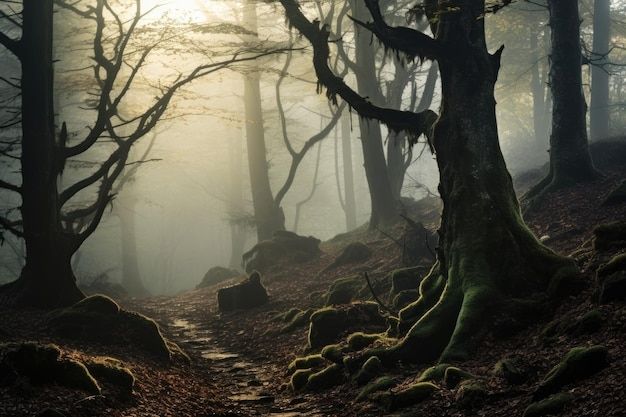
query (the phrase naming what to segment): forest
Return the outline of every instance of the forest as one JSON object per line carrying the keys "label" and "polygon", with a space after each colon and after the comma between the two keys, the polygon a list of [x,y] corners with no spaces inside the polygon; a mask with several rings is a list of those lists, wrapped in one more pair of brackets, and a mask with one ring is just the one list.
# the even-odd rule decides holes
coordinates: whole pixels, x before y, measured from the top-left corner
{"label": "forest", "polygon": [[0,0],[0,417],[88,417],[381,416],[626,417],[626,0]]}

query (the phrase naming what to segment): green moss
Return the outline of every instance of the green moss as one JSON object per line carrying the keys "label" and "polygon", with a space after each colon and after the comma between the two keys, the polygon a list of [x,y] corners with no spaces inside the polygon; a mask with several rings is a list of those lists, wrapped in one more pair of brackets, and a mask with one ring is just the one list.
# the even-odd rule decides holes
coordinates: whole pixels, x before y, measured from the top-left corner
{"label": "green moss", "polygon": [[527,380],[527,374],[523,371],[523,366],[520,360],[513,358],[503,358],[496,363],[493,370],[493,374],[505,380],[509,383],[514,385],[521,384]]}
{"label": "green moss", "polygon": [[356,351],[364,349],[383,337],[383,334],[367,334],[362,332],[358,332],[350,335],[347,340],[348,345],[352,350]]}
{"label": "green moss", "polygon": [[357,397],[355,401],[362,401],[368,398],[372,394],[376,392],[389,389],[396,385],[396,380],[390,377],[381,377],[366,385],[361,391]]}
{"label": "green moss", "polygon": [[396,295],[406,290],[416,290],[419,288],[420,280],[420,273],[424,272],[424,267],[411,267],[409,268],[404,268],[395,270],[391,272],[390,276],[392,284],[391,294]]}
{"label": "green moss", "polygon": [[100,387],[96,381],[85,366],[85,365],[77,361],[66,359],[58,362],[56,367],[54,379],[61,385],[86,391],[97,396],[101,393]]}
{"label": "green moss", "polygon": [[392,411],[414,405],[429,399],[435,392],[439,390],[439,387],[431,383],[425,382],[419,382],[390,395],[390,398],[386,399],[383,396],[383,402],[387,403],[388,408]]}
{"label": "green moss", "polygon": [[292,361],[288,367],[288,372],[291,373],[295,372],[297,370],[305,369],[318,368],[326,364],[326,359],[319,354],[303,357],[299,357]]}
{"label": "green moss", "polygon": [[444,381],[445,385],[449,388],[453,388],[457,386],[461,382],[467,380],[473,379],[476,377],[468,372],[456,367],[448,367],[444,373]]}
{"label": "green moss", "polygon": [[308,324],[312,314],[315,312],[312,308],[307,310],[298,312],[291,318],[290,322],[281,329],[280,333],[288,333],[300,327],[304,327],[307,323]]}
{"label": "green moss", "polygon": [[308,390],[315,391],[328,389],[345,382],[346,377],[341,366],[337,364],[333,364],[320,371],[309,376],[306,387]]}
{"label": "green moss", "polygon": [[307,385],[308,379],[315,371],[311,369],[298,369],[292,376],[290,380],[290,386],[292,391],[296,392],[301,390]]}
{"label": "green moss", "polygon": [[85,363],[86,367],[93,376],[100,380],[105,381],[120,388],[126,395],[131,395],[135,384],[135,378],[132,372],[120,361],[116,359],[108,357],[99,357]]}
{"label": "green moss", "polygon": [[343,304],[347,304],[355,299],[365,284],[363,278],[359,276],[350,276],[352,277],[341,278],[333,282],[327,291],[325,305],[327,306]]}
{"label": "green moss", "polygon": [[522,417],[543,417],[543,416],[560,414],[575,398],[572,393],[558,393],[538,402],[534,403],[527,407]]}
{"label": "green moss", "polygon": [[608,365],[608,350],[603,346],[594,346],[592,347],[580,347],[570,350],[563,360],[548,373],[537,389],[534,395],[534,399],[540,399],[545,398],[549,395],[557,392],[566,385],[581,379],[586,378],[598,372]]}
{"label": "green moss", "polygon": [[343,364],[343,359],[345,355],[342,346],[337,344],[328,345],[323,348],[321,352],[321,356],[331,362],[339,364]]}
{"label": "green moss", "polygon": [[442,363],[444,364],[439,364],[428,368],[422,372],[417,381],[419,382],[432,381],[442,381],[444,377],[446,369],[450,367],[450,364]]}
{"label": "green moss", "polygon": [[363,365],[359,371],[354,378],[354,380],[357,384],[361,386],[366,384],[378,376],[382,372],[383,368],[382,364],[379,358],[375,356],[368,359]]}
{"label": "green moss", "polygon": [[482,381],[474,380],[467,380],[462,382],[455,395],[455,399],[460,408],[472,408],[481,404],[489,394],[488,389]]}
{"label": "green moss", "polygon": [[334,343],[347,326],[347,315],[342,311],[331,307],[327,307],[316,311],[311,315],[309,331],[308,337],[309,347],[316,349]]}

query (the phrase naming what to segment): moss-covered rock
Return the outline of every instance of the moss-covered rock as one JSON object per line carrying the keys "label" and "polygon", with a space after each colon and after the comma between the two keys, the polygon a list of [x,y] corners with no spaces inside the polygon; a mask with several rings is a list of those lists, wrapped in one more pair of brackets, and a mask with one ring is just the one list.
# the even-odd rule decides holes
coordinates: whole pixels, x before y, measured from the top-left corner
{"label": "moss-covered rock", "polygon": [[301,357],[297,358],[290,363],[288,367],[288,372],[291,373],[295,372],[297,370],[309,369],[320,368],[325,365],[327,361],[322,355],[318,354],[314,355],[310,355],[305,357]]}
{"label": "moss-covered rock", "polygon": [[258,243],[249,251],[244,254],[242,258],[245,271],[249,273],[256,271],[263,273],[275,266],[283,262],[300,263],[308,261],[317,257],[321,254],[320,245],[320,240],[310,236],[308,237],[300,236],[292,232],[284,231],[277,231],[270,240],[263,241]]}
{"label": "moss-covered rock", "polygon": [[280,333],[288,333],[293,331],[298,328],[306,326],[309,322],[312,315],[315,311],[314,309],[306,309],[308,310],[301,311],[297,313],[291,318],[290,322],[281,328]]}
{"label": "moss-covered rock", "polygon": [[341,337],[346,332],[351,328],[366,325],[378,325],[383,326],[385,323],[385,319],[378,310],[378,306],[374,303],[355,303],[340,308],[328,307],[316,311],[311,315],[308,338],[309,347],[313,349],[318,349],[330,344],[336,343]]}
{"label": "moss-covered rock", "polygon": [[613,246],[623,245],[626,241],[626,221],[618,221],[612,223],[600,225],[595,228],[593,232],[594,234],[593,245],[596,250],[605,250],[610,248]]}
{"label": "moss-covered rock", "polygon": [[241,276],[242,274],[238,271],[227,268],[217,266],[212,268],[206,273],[201,282],[197,285],[196,289],[206,288],[218,284],[227,280]]}
{"label": "moss-covered rock", "polygon": [[345,247],[340,254],[334,261],[327,269],[330,269],[352,263],[361,263],[366,261],[370,258],[372,254],[372,250],[366,245],[360,242],[352,242]]}
{"label": "moss-covered rock", "polygon": [[393,298],[392,303],[392,307],[396,310],[401,310],[409,305],[414,302],[418,300],[420,295],[419,290],[405,290],[400,292]]}
{"label": "moss-covered rock", "polygon": [[325,304],[326,306],[330,306],[344,304],[348,304],[357,298],[358,295],[364,287],[365,283],[362,277],[356,275],[353,276],[341,278],[333,282],[326,293]]}
{"label": "moss-covered rock", "polygon": [[524,383],[528,379],[528,375],[524,368],[522,361],[517,358],[503,358],[496,363],[493,370],[493,374],[505,380],[510,384],[516,385]]}
{"label": "moss-covered rock", "polygon": [[308,379],[315,371],[312,369],[298,369],[292,376],[290,380],[290,386],[292,391],[296,392],[301,390],[307,385]]}
{"label": "moss-covered rock", "polygon": [[396,380],[390,377],[386,376],[385,377],[381,377],[371,382],[364,387],[359,394],[356,399],[356,401],[363,401],[367,399],[370,395],[380,391],[387,390],[391,388],[397,384]]}
{"label": "moss-covered rock", "polygon": [[542,337],[547,341],[551,341],[557,337],[563,335],[569,335],[576,336],[593,333],[599,330],[605,322],[603,315],[599,310],[594,309],[580,316],[574,317],[566,317],[550,322],[542,331]]}
{"label": "moss-covered rock", "polygon": [[60,349],[55,345],[28,342],[24,343],[18,343],[0,344],[0,368],[6,373],[3,377],[8,383],[13,381],[18,377],[25,377],[35,384],[48,384],[55,383],[66,387],[80,389],[92,394],[100,394],[101,391],[99,385],[83,364],[72,359],[62,358]]}
{"label": "moss-covered rock", "polygon": [[345,356],[345,352],[341,345],[334,344],[332,345],[328,345],[323,348],[321,352],[321,356],[327,360],[334,363],[342,364]]}
{"label": "moss-covered rock", "polygon": [[439,364],[425,369],[419,377],[417,381],[419,382],[434,381],[438,382],[444,379],[446,369],[450,367],[450,364],[442,363],[444,364]]}
{"label": "moss-covered rock", "polygon": [[220,311],[225,312],[242,309],[252,309],[266,304],[269,300],[267,292],[261,281],[261,274],[255,271],[245,280],[235,285],[220,289],[217,294],[218,302],[218,307]]}
{"label": "moss-covered rock", "polygon": [[131,371],[120,361],[116,359],[108,357],[98,357],[85,362],[85,365],[91,374],[96,378],[101,381],[107,382],[121,389],[123,393],[129,396],[132,394],[135,383],[135,377]]}
{"label": "moss-covered rock", "polygon": [[573,394],[569,393],[559,393],[553,395],[538,402],[532,404],[527,407],[522,417],[541,417],[551,415],[556,415],[562,413],[569,404],[574,401],[575,398]]}
{"label": "moss-covered rock", "polygon": [[459,408],[475,408],[481,405],[489,395],[489,392],[485,384],[479,380],[466,380],[461,383],[455,394],[455,399]]}
{"label": "moss-covered rock", "polygon": [[406,290],[418,290],[421,281],[421,277],[429,270],[421,266],[413,267],[398,269],[391,272],[390,276],[392,285],[391,290],[391,295],[397,295]]}
{"label": "moss-covered rock", "polygon": [[457,386],[462,381],[475,379],[475,376],[470,373],[463,370],[457,367],[447,367],[444,373],[444,381],[445,385],[449,388],[453,388]]}
{"label": "moss-covered rock", "polygon": [[67,308],[53,312],[49,320],[50,327],[57,333],[64,337],[75,339],[86,340],[106,344],[126,345],[131,344],[141,348],[147,352],[163,359],[171,359],[172,351],[160,331],[159,327],[154,320],[140,314],[123,310],[110,298],[100,295],[96,295],[87,298],[74,305]]}
{"label": "moss-covered rock", "polygon": [[328,389],[346,382],[346,375],[344,374],[343,367],[337,364],[333,364],[318,372],[311,374],[306,385],[307,390],[316,391]]}
{"label": "moss-covered rock", "polygon": [[378,340],[385,336],[382,334],[368,334],[361,332],[357,332],[350,335],[347,340],[348,345],[350,349],[356,351],[361,350],[371,345]]}
{"label": "moss-covered rock", "polygon": [[378,376],[383,371],[383,367],[382,363],[378,357],[374,356],[368,359],[363,365],[358,373],[355,375],[354,380],[359,386],[364,385],[371,381]]}
{"label": "moss-covered rock", "polygon": [[603,369],[608,365],[608,350],[603,346],[594,346],[592,347],[578,347],[570,350],[563,360],[548,373],[537,389],[534,394],[534,399],[537,400],[545,398],[551,394],[558,392],[564,386],[579,380],[589,377]]}
{"label": "moss-covered rock", "polygon": [[434,384],[427,382],[418,382],[394,393],[391,392],[378,397],[381,402],[386,405],[389,410],[392,411],[411,406],[422,402],[432,397],[433,394],[439,390],[439,387]]}

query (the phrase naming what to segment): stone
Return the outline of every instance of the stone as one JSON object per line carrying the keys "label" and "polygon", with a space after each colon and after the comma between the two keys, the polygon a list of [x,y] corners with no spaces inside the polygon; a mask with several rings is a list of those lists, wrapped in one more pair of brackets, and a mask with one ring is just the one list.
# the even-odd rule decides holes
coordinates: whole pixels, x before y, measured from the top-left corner
{"label": "stone", "polygon": [[283,262],[300,263],[308,261],[318,257],[321,253],[319,246],[321,241],[311,236],[307,237],[300,236],[292,232],[284,231],[276,231],[273,236],[272,239],[260,242],[243,255],[243,262],[245,271],[249,273],[256,271],[265,272],[271,268]]}
{"label": "stone", "polygon": [[205,275],[201,282],[197,285],[196,289],[206,288],[225,281],[230,279],[238,277],[242,275],[239,271],[234,270],[218,266],[217,266],[210,269]]}
{"label": "stone", "polygon": [[261,277],[259,272],[253,272],[245,281],[219,290],[217,295],[218,299],[218,309],[223,312],[228,312],[236,310],[243,310],[255,308],[263,305],[267,303],[269,299],[266,289],[261,283]]}

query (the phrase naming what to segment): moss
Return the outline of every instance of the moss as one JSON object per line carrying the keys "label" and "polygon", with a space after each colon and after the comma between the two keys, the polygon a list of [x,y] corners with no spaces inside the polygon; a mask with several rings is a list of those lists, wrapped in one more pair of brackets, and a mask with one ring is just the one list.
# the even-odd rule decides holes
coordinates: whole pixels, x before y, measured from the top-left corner
{"label": "moss", "polygon": [[369,346],[384,336],[381,334],[369,334],[358,332],[350,335],[347,340],[348,345],[352,350],[357,351],[365,348]]}
{"label": "moss", "polygon": [[360,386],[366,384],[378,376],[382,372],[383,368],[382,364],[379,358],[375,356],[368,359],[363,365],[359,371],[354,378],[354,381]]}
{"label": "moss", "polygon": [[479,406],[489,394],[488,389],[482,381],[474,380],[468,380],[461,383],[455,395],[455,399],[459,407],[464,408],[471,408]]}
{"label": "moss", "polygon": [[86,367],[92,375],[99,379],[107,382],[118,387],[127,395],[131,395],[135,384],[135,377],[131,371],[120,361],[116,359],[108,357],[98,357],[85,363]]}
{"label": "moss", "polygon": [[363,279],[359,276],[350,276],[352,277],[341,278],[333,282],[327,291],[325,305],[328,306],[343,304],[347,304],[356,299],[359,293],[365,284]]}
{"label": "moss", "polygon": [[419,382],[392,394],[388,397],[384,396],[381,398],[391,411],[414,405],[420,403],[429,398],[437,391],[439,390],[439,387],[429,382]]}
{"label": "moss", "polygon": [[289,333],[297,328],[305,326],[309,321],[311,317],[315,310],[311,309],[306,310],[298,312],[293,316],[288,324],[283,327],[280,331],[282,333]]}
{"label": "moss", "polygon": [[564,386],[578,380],[586,378],[598,372],[607,366],[608,362],[608,350],[603,346],[594,346],[592,347],[578,347],[570,350],[563,360],[548,373],[535,392],[534,397],[536,400],[545,398],[551,394],[558,392]]}
{"label": "moss", "polygon": [[524,412],[523,417],[541,417],[543,416],[560,414],[575,398],[572,393],[558,393],[540,401],[529,405]]}
{"label": "moss", "polygon": [[66,359],[58,362],[55,374],[55,380],[61,385],[86,391],[97,396],[101,393],[100,387],[95,379],[84,365],[78,361]]}
{"label": "moss", "polygon": [[419,382],[432,381],[442,381],[444,377],[446,369],[450,367],[450,364],[442,363],[444,364],[439,364],[428,368],[422,372],[417,381]]}
{"label": "moss", "polygon": [[313,391],[317,391],[331,388],[344,382],[346,378],[342,367],[337,364],[333,364],[318,372],[310,375],[306,387],[307,389]]}
{"label": "moss", "polygon": [[597,272],[598,276],[602,277],[610,275],[616,272],[626,270],[626,253],[622,253],[614,257],[608,262],[600,267]]}
{"label": "moss", "polygon": [[524,383],[527,379],[527,373],[523,370],[523,366],[520,360],[515,358],[503,358],[496,363],[493,370],[493,374],[505,380],[509,383],[515,385]]}
{"label": "moss", "polygon": [[381,377],[366,385],[361,391],[357,397],[355,401],[362,401],[368,398],[372,394],[376,392],[389,389],[396,385],[396,380],[390,377]]}
{"label": "moss", "polygon": [[321,352],[321,356],[331,362],[339,364],[342,364],[345,354],[341,345],[335,344],[331,345],[328,345],[323,348]]}
{"label": "moss", "polygon": [[445,385],[449,388],[453,388],[457,386],[461,382],[466,380],[475,379],[475,376],[468,372],[456,367],[449,367],[445,370],[444,377],[444,381]]}
{"label": "moss", "polygon": [[418,300],[420,296],[419,290],[405,290],[398,293],[393,299],[392,303],[392,307],[397,310],[401,310]]}
{"label": "moss", "polygon": [[307,385],[308,379],[315,371],[311,369],[298,369],[292,376],[290,380],[290,386],[292,391],[296,392],[301,390]]}
{"label": "moss", "polygon": [[420,274],[424,272],[424,267],[411,267],[409,268],[404,268],[395,270],[391,272],[390,276],[392,284],[391,294],[396,295],[406,290],[418,290],[420,283]]}
{"label": "moss", "polygon": [[297,370],[317,368],[321,367],[326,364],[326,359],[319,354],[302,357],[297,358],[290,363],[288,367],[288,372],[291,373],[295,372]]}
{"label": "moss", "polygon": [[288,311],[276,314],[271,318],[272,321],[279,322],[290,322],[293,318],[296,315],[302,311],[301,309],[296,308],[292,308],[288,310]]}

